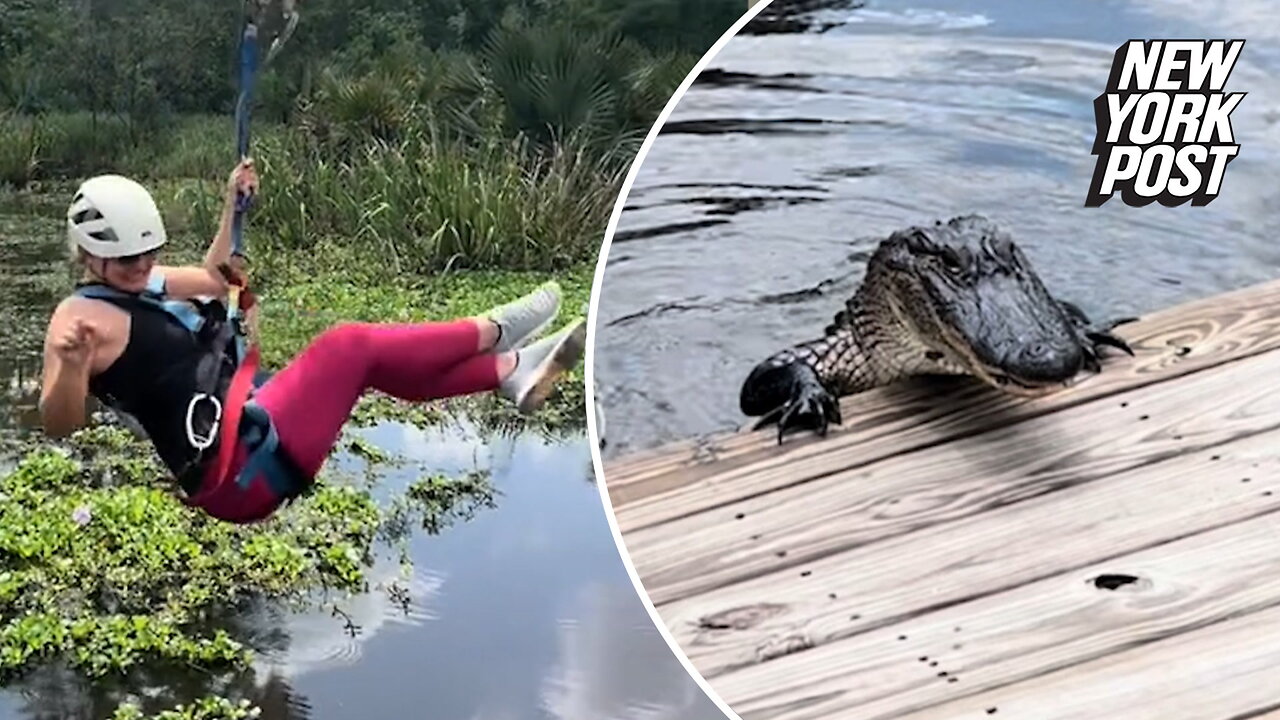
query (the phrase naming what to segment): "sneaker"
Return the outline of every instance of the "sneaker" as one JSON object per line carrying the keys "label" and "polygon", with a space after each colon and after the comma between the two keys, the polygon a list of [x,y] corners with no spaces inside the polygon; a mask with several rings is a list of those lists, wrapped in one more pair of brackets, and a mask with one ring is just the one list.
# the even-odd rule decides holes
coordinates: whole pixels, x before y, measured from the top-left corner
{"label": "sneaker", "polygon": [[553,322],[559,311],[561,296],[560,286],[554,281],[550,281],[523,297],[489,311],[485,316],[499,326],[501,334],[493,350],[499,353],[517,349],[523,346],[531,339]]}
{"label": "sneaker", "polygon": [[513,401],[521,413],[530,414],[540,408],[549,395],[558,376],[576,365],[585,350],[587,329],[585,320],[579,319],[563,329],[527,347],[517,351],[517,366],[510,376],[500,384],[499,393],[504,397]]}

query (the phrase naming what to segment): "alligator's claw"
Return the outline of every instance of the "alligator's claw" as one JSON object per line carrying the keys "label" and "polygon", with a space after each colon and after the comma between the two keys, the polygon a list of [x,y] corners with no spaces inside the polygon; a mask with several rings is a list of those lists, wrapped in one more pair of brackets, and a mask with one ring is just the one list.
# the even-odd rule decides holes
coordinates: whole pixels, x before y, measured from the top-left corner
{"label": "alligator's claw", "polygon": [[798,383],[791,399],[782,407],[778,423],[778,444],[782,443],[788,430],[795,428],[805,428],[813,430],[821,437],[825,437],[831,423],[840,424],[841,420],[838,402],[821,386],[815,386],[805,383]]}
{"label": "alligator's claw", "polygon": [[1101,372],[1099,349],[1104,346],[1116,348],[1132,356],[1134,352],[1129,344],[1110,330],[1118,326],[1136,321],[1137,317],[1126,317],[1113,320],[1100,327],[1096,327],[1084,312],[1076,304],[1066,301],[1058,302],[1084,340],[1088,341],[1085,345],[1085,368],[1092,372]]}
{"label": "alligator's claw", "polygon": [[1085,336],[1096,346],[1110,346],[1119,349],[1133,357],[1134,352],[1128,343],[1121,338],[1108,331],[1088,331]]}
{"label": "alligator's claw", "polygon": [[762,415],[751,429],[758,430],[776,422],[778,426],[778,441],[780,445],[789,430],[796,428],[812,429],[825,438],[830,424],[841,425],[842,419],[838,399],[823,386],[811,368],[798,360],[784,363],[761,363],[743,386],[742,406],[745,413]]}
{"label": "alligator's claw", "polygon": [[1122,325],[1137,322],[1140,318],[1136,316],[1129,316],[1111,320],[1104,327],[1105,330],[1110,330]]}

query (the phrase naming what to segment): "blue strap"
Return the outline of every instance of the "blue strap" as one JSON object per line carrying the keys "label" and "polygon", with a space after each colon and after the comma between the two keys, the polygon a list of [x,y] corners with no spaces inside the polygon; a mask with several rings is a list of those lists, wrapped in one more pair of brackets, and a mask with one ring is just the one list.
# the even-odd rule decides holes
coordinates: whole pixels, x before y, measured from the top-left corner
{"label": "blue strap", "polygon": [[[257,74],[259,46],[256,25],[251,21],[246,23],[240,38],[239,55],[239,93],[235,115],[237,138],[237,151],[240,159],[246,158],[249,153],[249,120],[252,107],[254,86]],[[232,225],[232,254],[243,255],[243,220],[250,203],[249,196],[237,195]]]}
{"label": "blue strap", "polygon": [[158,297],[165,295],[166,289],[166,277],[159,269],[153,267],[149,275],[146,288],[146,292]]}
{"label": "blue strap", "polygon": [[[77,296],[108,300],[135,300],[167,313],[192,333],[198,333],[205,325],[206,319],[193,304],[184,301],[169,299],[164,294],[165,283],[163,274],[154,271],[144,291],[138,294],[131,294],[100,284],[81,286],[74,291]],[[242,320],[237,308],[230,308],[227,321],[235,323],[235,361],[237,365],[243,362],[247,354],[247,336],[240,324]]]}
{"label": "blue strap", "polygon": [[[156,292],[151,289],[155,283],[154,279],[148,283],[148,290],[139,294],[131,294],[103,285],[88,285],[77,288],[73,294],[84,297],[107,300],[115,299],[120,300],[132,299],[153,307],[169,314],[190,331],[196,333],[204,326],[205,319],[193,305],[183,301],[167,299],[161,292]],[[163,278],[158,286],[163,287]]]}
{"label": "blue strap", "polygon": [[242,489],[247,489],[250,483],[260,474],[264,475],[269,486],[279,498],[293,498],[302,493],[307,480],[298,469],[284,457],[276,427],[266,410],[250,399],[244,406],[243,417],[246,423],[242,424],[240,438],[249,451],[245,464],[236,480],[237,485]]}
{"label": "blue strap", "polygon": [[235,323],[235,344],[237,356],[235,359],[237,364],[242,363],[247,355],[247,334],[241,325],[242,320],[238,313],[233,313],[229,321]]}

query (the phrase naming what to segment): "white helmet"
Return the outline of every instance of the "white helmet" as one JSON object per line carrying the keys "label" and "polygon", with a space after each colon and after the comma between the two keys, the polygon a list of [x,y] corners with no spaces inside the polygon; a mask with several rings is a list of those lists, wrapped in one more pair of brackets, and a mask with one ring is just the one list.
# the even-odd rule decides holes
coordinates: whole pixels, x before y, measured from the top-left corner
{"label": "white helmet", "polygon": [[166,243],[166,234],[159,211],[151,195],[137,182],[118,175],[104,175],[89,179],[80,186],[67,213],[68,231],[71,240],[88,253],[101,258],[116,258],[141,254],[158,248]]}

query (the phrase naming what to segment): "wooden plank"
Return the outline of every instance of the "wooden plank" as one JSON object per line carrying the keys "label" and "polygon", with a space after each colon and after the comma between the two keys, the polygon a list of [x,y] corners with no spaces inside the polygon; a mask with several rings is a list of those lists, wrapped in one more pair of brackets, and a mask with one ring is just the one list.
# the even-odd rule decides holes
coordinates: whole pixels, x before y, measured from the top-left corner
{"label": "wooden plank", "polygon": [[[1249,512],[1261,506],[1270,513],[1070,571],[1004,592],[907,619],[828,646],[717,678],[713,687],[741,716],[750,720],[819,720],[830,717],[855,717],[865,720],[888,719],[967,695],[1005,687],[1267,607],[1280,606],[1280,512],[1276,497],[1259,504],[1237,490],[1232,499],[1232,512]],[[1180,500],[1193,500],[1212,495],[1212,488],[1235,489],[1183,476],[1186,485],[1202,484],[1205,488],[1177,488]],[[1136,583],[1111,590],[1099,588],[1090,580],[1118,572],[1139,578]],[[1160,492],[1159,478],[1149,477],[1126,492]],[[1066,544],[1082,542],[1079,536],[1061,539]],[[1099,493],[1099,502],[1116,493]],[[1193,515],[1193,505],[1182,513]]]}
{"label": "wooden plank", "polygon": [[930,384],[882,389],[843,400],[845,423],[825,439],[797,435],[779,449],[768,432],[739,433],[701,441],[692,441],[606,464],[605,475],[616,517],[623,533],[816,479],[837,471],[1031,417],[1121,391],[1186,374],[1280,346],[1280,280],[1151,314],[1142,321],[1118,330],[1134,344],[1139,357],[1109,359],[1106,373],[1049,397],[1032,400],[1010,399],[970,383],[953,383],[940,393]]}
{"label": "wooden plank", "polygon": [[943,522],[953,521],[1069,485],[1090,482],[1176,454],[1198,452],[1226,440],[1280,425],[1280,398],[1259,397],[1255,389],[1280,376],[1280,353],[1272,353],[1188,376],[1178,383],[1163,383],[933,448],[883,460],[801,486],[738,502],[722,509],[628,534],[624,541],[652,602],[662,605],[754,578],[767,582],[793,577],[797,566]]}
{"label": "wooden plank", "polygon": [[1277,702],[1277,669],[1280,665],[1280,608],[1272,608],[1207,627],[1031,681],[969,697],[900,718],[904,720],[987,720],[1005,718],[1033,718],[1037,720],[1092,720],[1117,716],[1129,720],[1243,720],[1274,709]]}
{"label": "wooden plank", "polygon": [[[981,514],[1030,511],[1017,505],[1046,494],[1158,462],[1157,477],[1205,471],[1201,463],[1224,463],[1223,473],[1241,473],[1245,468],[1226,466],[1227,454],[1205,448],[1280,427],[1280,394],[1255,392],[1280,376],[1280,353],[1273,353],[1186,378],[1180,387],[1164,384],[1144,390],[1153,420],[1123,434],[1110,431],[1122,422],[1104,416],[1120,409],[1109,401],[1097,410],[1081,409],[1075,423],[1045,421],[1043,431],[1007,437],[1009,429],[943,447],[926,456],[884,462],[856,484],[845,484],[813,498],[810,513],[837,509],[806,531],[807,546],[789,544],[788,549],[815,559],[803,565],[780,565],[763,575],[658,608],[672,634],[704,676],[711,677],[804,648],[819,647],[905,615],[1027,582],[1082,563],[1082,549],[1049,542],[1080,518],[1058,505],[1040,519],[992,526]],[[1139,505],[1128,521],[1093,527],[1087,536],[1099,552],[1125,552],[1176,534],[1202,521],[1199,515],[1169,519]],[[853,549],[830,553],[831,536],[847,536]],[[732,619],[747,626],[736,630],[709,630],[704,627]],[[962,477],[946,477],[938,468],[964,468]],[[691,553],[701,542],[691,538],[686,545]],[[1044,525],[1059,515],[1057,531]],[[1154,509],[1165,495],[1146,500]]]}

